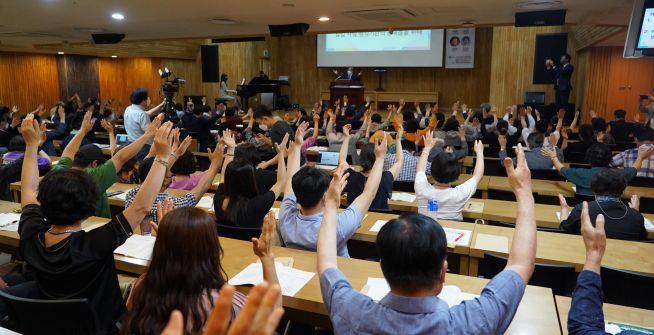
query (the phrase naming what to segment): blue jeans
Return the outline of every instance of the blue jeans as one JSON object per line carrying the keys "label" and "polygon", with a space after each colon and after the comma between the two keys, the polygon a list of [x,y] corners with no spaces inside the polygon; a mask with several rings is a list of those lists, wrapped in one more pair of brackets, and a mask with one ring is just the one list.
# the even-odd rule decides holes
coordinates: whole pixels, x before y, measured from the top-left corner
{"label": "blue jeans", "polygon": [[[603,302],[602,284],[600,275],[591,271],[582,271],[578,276],[576,289],[573,293],[572,302],[568,317],[568,333],[571,335],[605,335],[605,322],[602,308]],[[633,331],[624,331],[619,334],[628,335],[640,334]]]}

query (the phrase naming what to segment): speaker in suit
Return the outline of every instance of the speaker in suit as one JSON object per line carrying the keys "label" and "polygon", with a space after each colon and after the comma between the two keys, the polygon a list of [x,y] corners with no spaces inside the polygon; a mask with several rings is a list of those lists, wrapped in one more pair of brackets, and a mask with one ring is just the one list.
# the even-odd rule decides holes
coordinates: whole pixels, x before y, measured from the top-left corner
{"label": "speaker in suit", "polygon": [[361,81],[361,72],[355,73],[352,67],[349,67],[346,72],[342,73],[339,74],[337,70],[335,69],[334,68],[333,72],[337,80],[346,80],[357,81]]}
{"label": "speaker in suit", "polygon": [[568,100],[572,89],[571,78],[574,68],[570,63],[571,58],[569,54],[565,54],[561,57],[559,66],[554,65],[554,62],[550,59],[546,60],[546,65],[547,69],[555,78],[555,99],[556,111],[562,108],[566,109],[566,112],[570,112],[569,109]]}

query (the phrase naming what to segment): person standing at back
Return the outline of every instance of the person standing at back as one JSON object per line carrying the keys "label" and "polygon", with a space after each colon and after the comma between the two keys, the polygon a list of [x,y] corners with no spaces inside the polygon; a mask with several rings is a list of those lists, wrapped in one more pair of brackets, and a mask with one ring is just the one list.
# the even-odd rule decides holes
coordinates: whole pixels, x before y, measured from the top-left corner
{"label": "person standing at back", "polygon": [[570,63],[571,59],[570,55],[566,53],[560,57],[560,65],[557,67],[551,59],[547,59],[545,63],[547,70],[555,76],[555,107],[557,111],[564,107],[568,112],[568,100],[572,89],[571,78],[574,68]]}
{"label": "person standing at back", "polygon": [[[126,108],[124,114],[124,126],[127,133],[129,142],[133,142],[145,134],[151,121],[151,118],[155,116],[161,111],[164,101],[155,107],[146,111],[151,102],[147,89],[143,88],[136,88],[130,96],[131,105]],[[150,149],[153,140],[148,140],[145,146],[141,149],[137,155],[139,160],[146,156]]]}

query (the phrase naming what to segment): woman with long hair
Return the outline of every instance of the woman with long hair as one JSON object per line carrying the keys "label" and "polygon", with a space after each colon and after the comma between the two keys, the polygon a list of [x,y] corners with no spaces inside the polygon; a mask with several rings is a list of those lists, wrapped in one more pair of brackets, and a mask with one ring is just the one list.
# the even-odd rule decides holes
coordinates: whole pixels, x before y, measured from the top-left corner
{"label": "woman with long hair", "polygon": [[[128,313],[122,327],[122,334],[160,334],[166,325],[172,310],[179,310],[182,314],[186,327],[185,334],[200,334],[218,298],[219,291],[227,282],[227,276],[221,264],[223,253],[216,230],[214,217],[205,211],[195,207],[172,209],[171,202],[166,202],[158,208],[163,218],[158,225],[153,224],[157,234],[150,264],[146,273],[137,280],[127,302]],[[272,250],[272,236],[275,230],[275,216],[271,214],[265,219],[261,236],[252,240],[254,252],[261,260],[265,280],[272,284],[278,283]],[[233,321],[245,304],[246,296],[239,292],[234,292],[231,310],[230,321]]]}
{"label": "woman with long hair", "polygon": [[239,109],[240,109],[240,105],[238,101],[235,97],[230,95],[230,93],[236,94],[238,92],[235,90],[230,90],[227,85],[228,77],[227,73],[222,73],[220,79],[220,84],[219,99],[226,101],[231,102]]}
{"label": "woman with long hair", "polygon": [[284,159],[286,154],[286,145],[288,141],[288,134],[286,134],[282,142],[277,146],[277,178],[275,184],[267,191],[260,193],[258,189],[255,174],[255,166],[249,161],[243,158],[234,158],[235,142],[231,133],[226,131],[223,139],[228,148],[221,177],[221,183],[218,187],[214,199],[214,210],[218,224],[243,227],[259,228],[264,217],[272,207],[274,202],[281,193],[286,181],[286,167]]}

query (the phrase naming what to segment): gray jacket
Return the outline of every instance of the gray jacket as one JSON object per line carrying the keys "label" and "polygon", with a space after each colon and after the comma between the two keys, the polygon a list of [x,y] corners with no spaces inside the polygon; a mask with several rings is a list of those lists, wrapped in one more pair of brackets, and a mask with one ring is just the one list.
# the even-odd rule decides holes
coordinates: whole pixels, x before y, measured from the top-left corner
{"label": "gray jacket", "polygon": [[[554,167],[551,159],[541,154],[541,146],[524,152],[527,165],[530,170],[550,170]],[[559,161],[563,162],[564,157],[561,149],[557,147],[556,151]],[[500,150],[499,155],[500,161],[503,161],[507,156],[506,150]],[[516,158],[512,158],[514,165],[516,161]]]}

